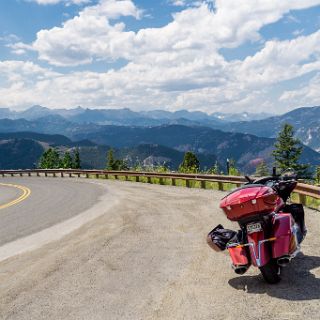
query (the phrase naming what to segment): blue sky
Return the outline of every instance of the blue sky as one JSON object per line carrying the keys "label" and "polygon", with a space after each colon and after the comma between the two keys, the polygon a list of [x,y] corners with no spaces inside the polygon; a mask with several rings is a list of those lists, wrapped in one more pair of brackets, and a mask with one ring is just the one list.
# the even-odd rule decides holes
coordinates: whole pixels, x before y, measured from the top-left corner
{"label": "blue sky", "polygon": [[288,1],[240,0],[236,2],[229,0],[163,0],[157,1],[129,0],[0,0],[0,107],[8,107],[18,110],[37,104],[53,108],[82,106],[86,107],[119,108],[127,107],[137,110],[163,109],[170,110],[184,109],[210,112],[261,112],[282,113],[301,106],[319,105],[320,63],[320,0],[292,0]]}

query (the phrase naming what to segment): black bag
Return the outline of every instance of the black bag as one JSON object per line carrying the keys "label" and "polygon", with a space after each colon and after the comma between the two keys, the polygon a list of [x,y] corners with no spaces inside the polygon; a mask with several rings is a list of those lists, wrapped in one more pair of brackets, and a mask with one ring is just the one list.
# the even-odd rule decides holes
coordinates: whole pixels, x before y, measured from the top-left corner
{"label": "black bag", "polygon": [[220,224],[219,225],[215,227],[212,231],[210,231],[207,237],[207,242],[208,244],[213,250],[218,251],[222,251],[226,249],[227,243],[235,237],[236,237],[238,233],[237,232],[232,230],[226,229]]}
{"label": "black bag", "polygon": [[305,223],[305,218],[304,209],[302,204],[297,204],[293,203],[295,204],[286,205],[283,209],[282,211],[285,212],[291,213],[295,221],[298,225],[302,234],[299,240],[299,244],[303,239],[306,235],[307,231]]}

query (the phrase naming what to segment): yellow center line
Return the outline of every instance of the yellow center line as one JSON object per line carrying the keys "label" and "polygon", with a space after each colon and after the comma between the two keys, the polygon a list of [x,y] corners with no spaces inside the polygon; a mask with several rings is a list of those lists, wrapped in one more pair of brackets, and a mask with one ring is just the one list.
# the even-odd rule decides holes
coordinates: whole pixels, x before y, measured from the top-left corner
{"label": "yellow center line", "polygon": [[0,210],[3,209],[4,209],[19,203],[29,197],[31,193],[31,190],[28,188],[24,186],[12,184],[8,184],[0,183],[0,186],[3,186],[16,188],[21,190],[22,192],[22,194],[17,198],[5,204],[1,205],[0,206]]}

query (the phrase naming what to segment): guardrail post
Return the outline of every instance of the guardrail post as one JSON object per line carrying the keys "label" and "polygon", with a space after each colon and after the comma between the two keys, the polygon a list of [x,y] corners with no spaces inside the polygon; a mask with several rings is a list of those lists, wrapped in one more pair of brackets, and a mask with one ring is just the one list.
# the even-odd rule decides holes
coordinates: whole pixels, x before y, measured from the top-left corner
{"label": "guardrail post", "polygon": [[303,205],[306,205],[306,195],[302,194],[299,193],[298,195],[299,203]]}
{"label": "guardrail post", "polygon": [[95,174],[96,179],[99,179],[99,174]]}
{"label": "guardrail post", "polygon": [[218,189],[219,191],[223,191],[224,190],[223,187],[223,183],[222,182],[218,182]]}
{"label": "guardrail post", "polygon": [[41,176],[40,175],[39,171],[38,173],[37,171],[37,177]]}
{"label": "guardrail post", "polygon": [[69,173],[69,178],[73,177],[72,176],[72,173]]}
{"label": "guardrail post", "polygon": [[174,178],[171,179],[171,184],[172,186],[176,186],[176,179]]}
{"label": "guardrail post", "polygon": [[65,177],[64,176],[63,172],[61,172],[61,178]]}
{"label": "guardrail post", "polygon": [[31,176],[31,172],[28,172],[28,176],[30,177]]}
{"label": "guardrail post", "polygon": [[24,176],[23,175],[20,171],[20,177]]}
{"label": "guardrail post", "polygon": [[45,172],[45,177],[47,177],[47,172]]}
{"label": "guardrail post", "polygon": [[140,182],[139,176],[136,176],[135,179],[136,182]]}
{"label": "guardrail post", "polygon": [[11,173],[11,177],[14,177],[14,175],[15,174]]}
{"label": "guardrail post", "polygon": [[118,180],[118,175],[114,175],[115,180]]}
{"label": "guardrail post", "polygon": [[77,173],[77,174],[77,175],[79,179],[81,174],[79,173]]}
{"label": "guardrail post", "polygon": [[2,177],[5,177],[5,175],[6,174],[2,173]]}
{"label": "guardrail post", "polygon": [[160,185],[164,185],[164,181],[162,177],[159,178],[159,183]]}
{"label": "guardrail post", "polygon": [[149,175],[147,178],[147,183],[151,184],[152,183],[151,178]]}
{"label": "guardrail post", "polygon": [[201,187],[202,189],[206,189],[206,181],[202,180],[201,183]]}
{"label": "guardrail post", "polygon": [[56,177],[56,173],[54,171],[53,173],[53,177]]}
{"label": "guardrail post", "polygon": [[109,179],[109,178],[108,174],[103,175],[105,176],[105,179]]}
{"label": "guardrail post", "polygon": [[186,181],[186,187],[188,188],[192,187],[190,185],[190,180],[188,179],[184,180]]}
{"label": "guardrail post", "polygon": [[86,178],[89,178],[89,174],[87,172],[86,174]]}

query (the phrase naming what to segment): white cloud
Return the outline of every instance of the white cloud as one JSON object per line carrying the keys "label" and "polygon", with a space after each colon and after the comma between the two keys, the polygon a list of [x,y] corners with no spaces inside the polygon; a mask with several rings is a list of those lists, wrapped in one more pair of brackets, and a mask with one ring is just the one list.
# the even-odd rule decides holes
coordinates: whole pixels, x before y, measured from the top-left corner
{"label": "white cloud", "polygon": [[311,80],[304,86],[296,90],[286,91],[281,95],[280,100],[280,101],[288,103],[294,103],[300,105],[320,105],[320,93],[319,89],[320,85],[320,75],[319,73],[312,77]]}
{"label": "white cloud", "polygon": [[[61,106],[91,106],[147,108],[200,109],[210,112],[215,110],[235,112],[239,109],[255,112],[264,107],[271,111],[279,112],[273,100],[272,86],[282,81],[289,80],[311,72],[317,72],[320,67],[320,31],[291,40],[281,41],[267,41],[259,52],[243,60],[227,62],[219,52],[220,48],[235,48],[249,41],[259,41],[261,37],[258,31],[264,26],[277,21],[283,17],[291,10],[297,10],[320,4],[320,0],[291,1],[257,0],[250,2],[242,0],[236,2],[229,0],[216,0],[215,11],[210,10],[204,2],[196,4],[181,11],[173,16],[172,22],[160,28],[146,28],[135,32],[128,30],[121,20],[123,16],[141,17],[141,12],[131,0],[101,0],[99,4],[87,7],[80,11],[79,15],[66,21],[61,27],[38,31],[36,42],[30,45],[19,43],[11,46],[18,54],[30,49],[38,52],[40,58],[55,66],[75,66],[90,63],[95,60],[113,61],[121,58],[127,60],[128,64],[118,70],[112,70],[103,73],[91,72],[79,72],[67,74],[56,73],[30,64],[25,66],[23,62],[14,62],[16,69],[15,73],[22,75],[18,80],[6,79],[7,85],[0,90],[0,105],[25,106],[29,104],[42,104],[50,107]],[[288,104],[289,99],[284,95],[280,100]],[[33,70],[30,75],[22,70]]]}

